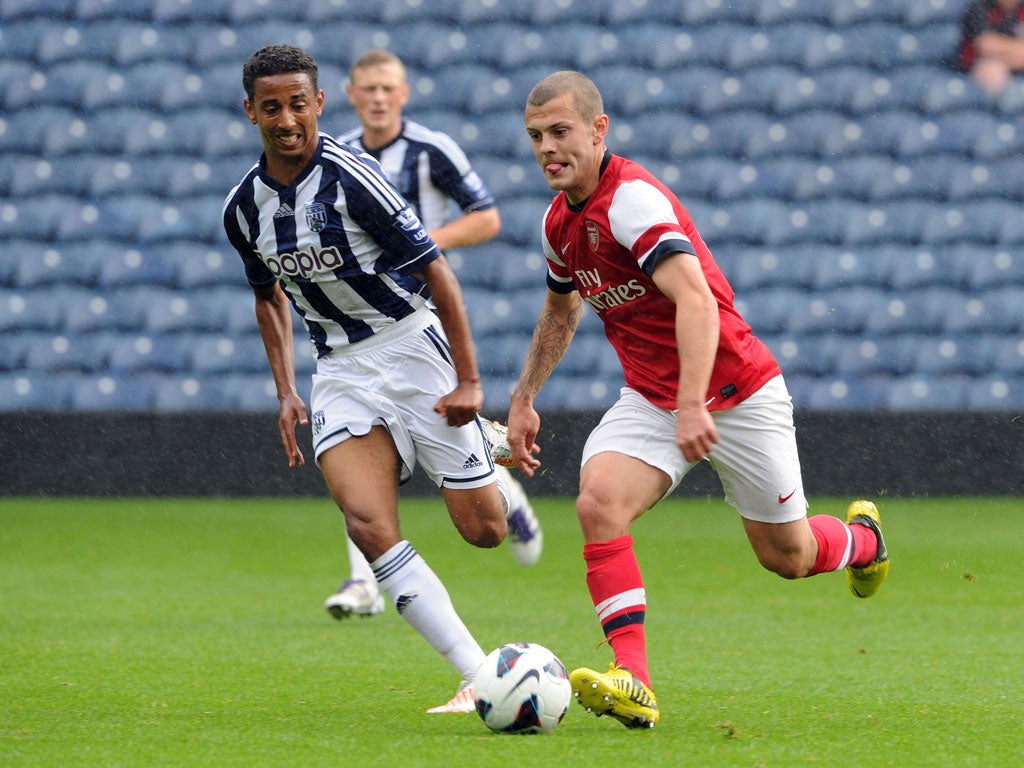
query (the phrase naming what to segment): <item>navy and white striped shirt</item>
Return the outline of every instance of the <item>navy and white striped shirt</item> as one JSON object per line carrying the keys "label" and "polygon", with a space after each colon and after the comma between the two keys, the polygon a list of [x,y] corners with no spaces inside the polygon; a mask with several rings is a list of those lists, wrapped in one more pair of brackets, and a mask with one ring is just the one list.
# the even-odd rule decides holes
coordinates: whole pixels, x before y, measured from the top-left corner
{"label": "navy and white striped shirt", "polygon": [[473,169],[466,155],[456,142],[446,134],[431,130],[414,121],[404,120],[399,135],[386,146],[366,151],[361,141],[363,130],[359,128],[339,135],[338,140],[351,145],[377,159],[385,173],[412,205],[428,230],[432,231],[446,224],[449,218],[449,201],[453,200],[464,213],[495,207],[495,201],[483,182]]}
{"label": "navy and white striped shirt", "polygon": [[258,288],[279,281],[308,329],[318,357],[379,332],[427,305],[430,296],[428,286],[412,276],[441,254],[407,200],[391,184],[376,161],[321,132],[317,152],[298,178],[284,187],[263,172],[264,160],[254,166],[226,198],[223,217],[227,237],[242,258],[250,285]]}

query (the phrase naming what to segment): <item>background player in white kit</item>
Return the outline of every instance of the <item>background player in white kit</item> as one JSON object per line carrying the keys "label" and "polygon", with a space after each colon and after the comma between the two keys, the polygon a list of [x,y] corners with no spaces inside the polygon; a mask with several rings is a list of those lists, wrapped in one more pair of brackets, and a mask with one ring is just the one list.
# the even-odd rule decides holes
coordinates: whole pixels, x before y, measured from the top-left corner
{"label": "background player in white kit", "polygon": [[453,523],[466,541],[480,547],[496,547],[507,534],[508,493],[497,480],[478,414],[483,398],[470,330],[457,278],[417,217],[374,160],[317,131],[324,101],[315,60],[300,48],[280,44],[259,49],[243,66],[246,116],[259,128],[264,154],[226,198],[223,217],[226,236],[240,255],[255,296],[256,316],[280,402],[279,430],[290,466],[305,464],[295,438],[295,425],[311,422],[296,389],[291,308],[303,318],[318,358],[311,397],[314,453],[332,496],[344,514],[349,533],[370,562],[376,579],[402,615],[460,674],[463,679],[452,701],[428,711],[472,712],[472,676],[486,655],[455,611],[445,586],[399,530],[398,489],[418,463],[439,487]]}
{"label": "background player in white kit", "polygon": [[[442,251],[472,246],[497,236],[500,228],[500,216],[495,201],[459,146],[450,137],[402,117],[410,93],[405,68],[399,57],[388,51],[376,49],[363,53],[351,64],[347,95],[361,123],[360,127],[338,135],[338,140],[371,154],[417,213],[435,243]],[[370,566],[350,538],[346,539],[351,574],[326,601],[325,608],[338,620],[354,614],[368,616],[384,611],[384,602]],[[536,564],[542,549],[542,531],[523,487],[504,467],[495,466],[511,496],[512,511],[508,517],[510,545],[517,562],[525,566]],[[454,202],[462,214],[454,218],[449,215]]]}
{"label": "background player in white kit", "polygon": [[577,511],[583,534],[587,587],[615,660],[605,673],[582,667],[569,674],[575,695],[588,711],[611,716],[630,728],[654,726],[660,716],[649,675],[645,636],[646,590],[630,534],[631,524],[673,490],[696,462],[707,459],[718,473],[728,501],[737,508],[753,551],[765,568],[791,580],[846,567],[850,589],[860,598],[875,594],[888,574],[889,563],[874,503],[858,499],[849,506],[846,522],[830,515],[807,516],[790,399],[776,360],[733,307],[733,291],[676,195],[640,165],[610,153],[605,143],[609,122],[596,84],[579,72],[562,71],[544,78],[531,90],[525,110],[526,130],[548,185],[558,193],[544,215],[542,244],[548,263],[548,291],[510,408],[508,434],[514,457],[528,476],[541,464],[534,456],[540,421],[532,402],[570,344],[585,303],[595,310],[622,365],[626,386],[584,444]]}

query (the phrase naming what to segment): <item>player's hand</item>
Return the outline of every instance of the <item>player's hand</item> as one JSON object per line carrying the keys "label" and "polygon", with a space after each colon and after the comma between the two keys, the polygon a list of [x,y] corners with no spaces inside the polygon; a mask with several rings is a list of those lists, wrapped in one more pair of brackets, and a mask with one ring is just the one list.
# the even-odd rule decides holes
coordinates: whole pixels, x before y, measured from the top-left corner
{"label": "player's hand", "polygon": [[305,462],[304,457],[297,444],[295,433],[295,424],[305,425],[309,424],[306,408],[301,398],[296,395],[290,395],[281,401],[279,420],[279,428],[284,449],[288,459],[289,467],[304,466]]}
{"label": "player's hand", "polygon": [[719,439],[717,429],[709,411],[703,405],[679,410],[677,414],[677,423],[676,442],[687,462],[694,462],[702,460],[708,456]]}
{"label": "player's hand", "polygon": [[541,450],[535,441],[540,428],[540,417],[530,403],[513,400],[509,412],[507,425],[508,429],[508,438],[513,459],[520,470],[528,477],[532,477],[541,464],[540,460],[535,457]]}
{"label": "player's hand", "polygon": [[449,426],[459,427],[472,422],[483,407],[483,391],[479,381],[459,382],[457,388],[441,398],[434,407],[435,412],[444,418]]}

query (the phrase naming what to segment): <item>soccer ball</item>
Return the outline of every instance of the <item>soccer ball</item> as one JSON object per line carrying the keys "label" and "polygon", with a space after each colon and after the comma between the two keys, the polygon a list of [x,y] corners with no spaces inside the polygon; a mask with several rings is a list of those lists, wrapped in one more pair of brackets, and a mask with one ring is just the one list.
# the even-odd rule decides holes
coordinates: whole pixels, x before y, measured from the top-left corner
{"label": "soccer ball", "polygon": [[490,653],[476,673],[473,685],[476,710],[487,727],[498,732],[523,734],[548,732],[554,729],[566,714],[571,700],[572,693],[565,666],[552,651],[539,644],[526,642],[505,644]]}

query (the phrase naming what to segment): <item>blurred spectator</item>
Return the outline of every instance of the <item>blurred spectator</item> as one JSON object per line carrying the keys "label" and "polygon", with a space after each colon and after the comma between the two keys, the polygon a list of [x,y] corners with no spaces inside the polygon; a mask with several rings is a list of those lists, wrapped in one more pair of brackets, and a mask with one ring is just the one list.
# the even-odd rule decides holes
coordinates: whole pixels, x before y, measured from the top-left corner
{"label": "blurred spectator", "polygon": [[958,59],[960,71],[970,74],[990,95],[997,96],[1003,91],[1014,73],[1024,70],[1024,2],[1017,0],[972,0],[965,10],[962,19],[962,35]]}

